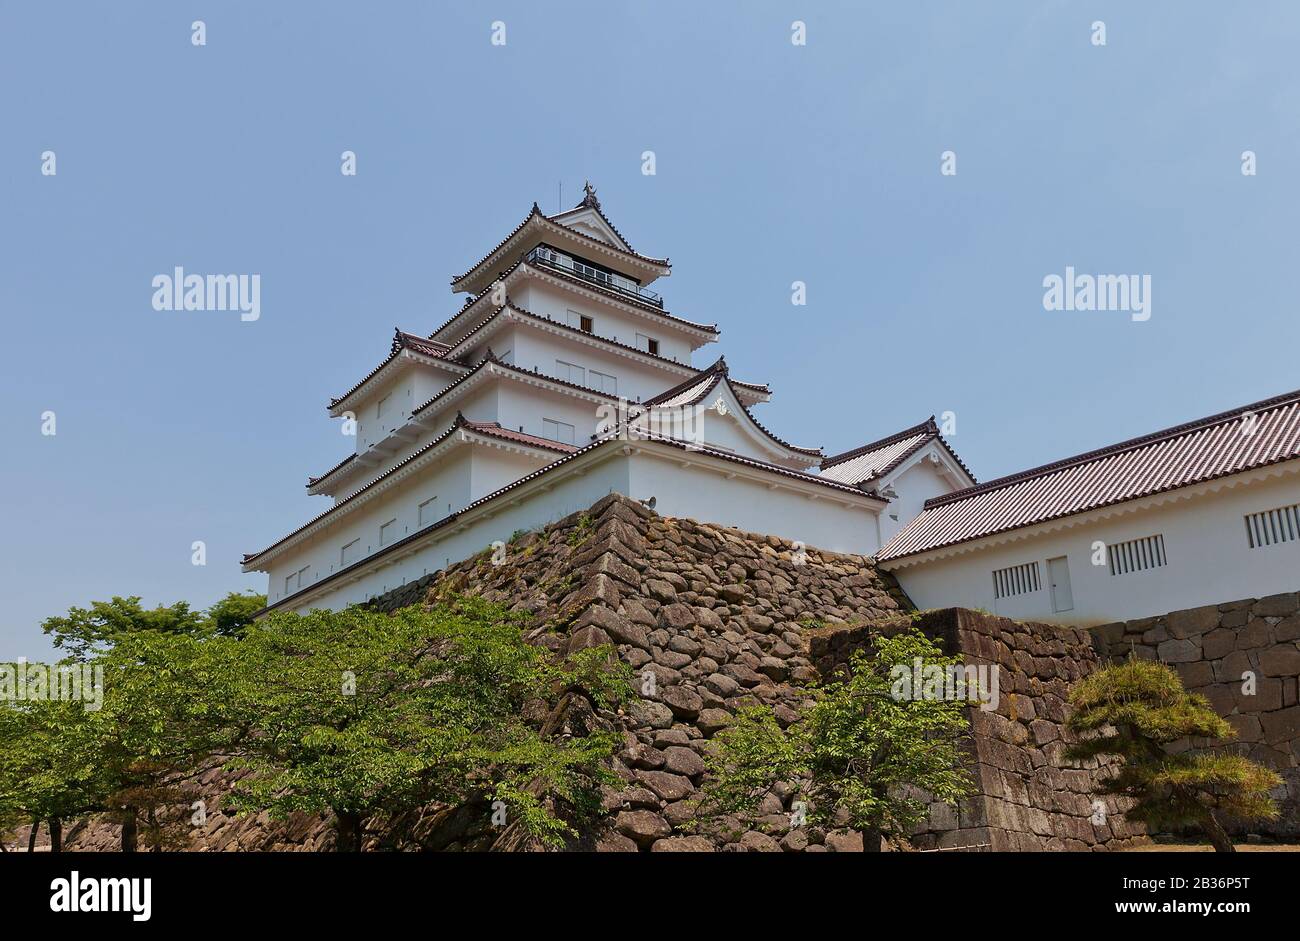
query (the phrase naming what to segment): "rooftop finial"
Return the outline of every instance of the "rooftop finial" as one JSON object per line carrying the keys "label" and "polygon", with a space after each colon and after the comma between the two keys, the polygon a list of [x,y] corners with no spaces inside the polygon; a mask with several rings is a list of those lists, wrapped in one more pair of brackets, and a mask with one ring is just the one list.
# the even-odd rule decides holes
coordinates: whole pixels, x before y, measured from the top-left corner
{"label": "rooftop finial", "polygon": [[584,197],[579,206],[581,207],[594,208],[600,211],[600,204],[596,195],[596,191],[589,181],[584,181]]}

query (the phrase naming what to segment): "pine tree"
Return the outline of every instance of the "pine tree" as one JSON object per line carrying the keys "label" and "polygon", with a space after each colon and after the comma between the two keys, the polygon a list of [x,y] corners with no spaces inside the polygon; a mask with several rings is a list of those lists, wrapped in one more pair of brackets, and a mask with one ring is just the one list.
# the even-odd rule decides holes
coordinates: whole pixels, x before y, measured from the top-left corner
{"label": "pine tree", "polygon": [[1177,672],[1165,664],[1134,659],[1104,668],[1079,681],[1069,694],[1074,711],[1067,723],[1074,732],[1088,735],[1069,750],[1069,757],[1079,760],[1111,754],[1123,760],[1119,772],[1102,786],[1103,793],[1128,797],[1135,802],[1125,815],[1156,830],[1195,825],[1204,831],[1217,852],[1234,852],[1234,846],[1222,824],[1225,817],[1238,820],[1275,819],[1279,812],[1268,792],[1282,783],[1278,775],[1240,755],[1214,748],[1190,749],[1172,755],[1165,746],[1182,739],[1229,740],[1237,735],[1231,725],[1214,713],[1205,697],[1186,691]]}

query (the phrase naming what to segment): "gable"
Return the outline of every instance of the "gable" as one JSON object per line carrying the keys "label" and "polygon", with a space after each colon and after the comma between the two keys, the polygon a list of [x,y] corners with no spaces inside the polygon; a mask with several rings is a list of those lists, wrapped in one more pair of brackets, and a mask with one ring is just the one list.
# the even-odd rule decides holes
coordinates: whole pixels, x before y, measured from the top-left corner
{"label": "gable", "polygon": [[581,207],[580,208],[549,217],[553,221],[579,233],[632,254],[632,249],[595,208]]}

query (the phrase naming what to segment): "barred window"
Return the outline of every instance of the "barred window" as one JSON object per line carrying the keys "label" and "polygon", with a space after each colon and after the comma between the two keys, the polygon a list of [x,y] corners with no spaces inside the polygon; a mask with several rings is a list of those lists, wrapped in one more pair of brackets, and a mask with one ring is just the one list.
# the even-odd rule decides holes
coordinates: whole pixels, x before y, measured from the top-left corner
{"label": "barred window", "polygon": [[1162,533],[1108,546],[1109,571],[1112,576],[1122,575],[1167,565],[1167,561]]}
{"label": "barred window", "polygon": [[992,571],[996,599],[1007,597],[1028,593],[1040,590],[1039,564],[1035,561]]}
{"label": "barred window", "polygon": [[1249,546],[1254,549],[1297,540],[1300,536],[1300,504],[1291,505],[1246,515],[1245,520]]}

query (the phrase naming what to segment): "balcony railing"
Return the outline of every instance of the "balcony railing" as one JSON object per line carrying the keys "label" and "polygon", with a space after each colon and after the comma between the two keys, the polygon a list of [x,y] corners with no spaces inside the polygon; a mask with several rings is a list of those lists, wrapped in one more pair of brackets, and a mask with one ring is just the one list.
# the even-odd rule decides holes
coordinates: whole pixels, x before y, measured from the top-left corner
{"label": "balcony railing", "polygon": [[524,260],[541,266],[554,268],[575,277],[614,292],[634,298],[663,309],[663,298],[656,293],[640,286],[630,279],[592,266],[564,253],[555,250],[542,244],[529,252]]}

